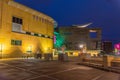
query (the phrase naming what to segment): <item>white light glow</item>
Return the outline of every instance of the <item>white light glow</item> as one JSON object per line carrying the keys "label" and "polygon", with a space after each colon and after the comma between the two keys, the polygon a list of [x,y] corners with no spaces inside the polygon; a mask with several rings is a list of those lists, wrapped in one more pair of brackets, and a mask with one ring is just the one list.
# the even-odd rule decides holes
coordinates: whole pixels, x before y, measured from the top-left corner
{"label": "white light glow", "polygon": [[79,47],[82,48],[85,46],[81,44]]}

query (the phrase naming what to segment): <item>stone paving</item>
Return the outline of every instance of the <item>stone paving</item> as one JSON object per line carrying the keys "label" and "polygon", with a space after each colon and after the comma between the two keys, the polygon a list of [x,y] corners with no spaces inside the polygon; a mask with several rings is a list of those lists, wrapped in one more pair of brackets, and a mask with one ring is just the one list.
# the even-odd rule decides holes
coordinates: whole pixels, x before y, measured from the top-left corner
{"label": "stone paving", "polygon": [[7,59],[5,60],[0,60],[0,80],[120,80],[120,74],[112,73],[113,72],[108,72],[97,69],[92,68],[90,67],[79,65],[77,65],[77,62],[73,61],[66,62],[52,61],[48,61],[33,59]]}

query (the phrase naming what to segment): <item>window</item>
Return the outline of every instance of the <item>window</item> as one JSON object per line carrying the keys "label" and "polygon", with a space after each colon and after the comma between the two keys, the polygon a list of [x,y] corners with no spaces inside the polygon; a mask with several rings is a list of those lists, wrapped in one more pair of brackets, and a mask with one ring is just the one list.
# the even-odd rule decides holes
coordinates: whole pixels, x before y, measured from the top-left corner
{"label": "window", "polygon": [[38,21],[39,17],[37,15],[36,17],[36,21]]}
{"label": "window", "polygon": [[20,45],[18,46],[22,45],[22,41],[20,40],[11,40],[11,45]]}
{"label": "window", "polygon": [[90,36],[90,38],[97,38],[97,31],[95,30],[89,30]]}
{"label": "window", "polygon": [[21,18],[18,18],[13,16],[12,21],[13,23],[22,24],[23,24],[23,22]]}
{"label": "window", "polygon": [[31,32],[26,32],[26,34],[31,35]]}
{"label": "window", "polygon": [[14,17],[13,15],[12,20],[12,31],[18,32],[22,32],[22,28],[23,20],[20,18]]}
{"label": "window", "polygon": [[39,16],[33,15],[33,19],[36,21],[40,21],[41,19],[40,20]]}
{"label": "window", "polygon": [[35,33],[34,36],[39,36],[39,35]]}
{"label": "window", "polygon": [[50,36],[47,37],[50,38]]}
{"label": "window", "polygon": [[41,35],[41,37],[45,37],[45,35]]}
{"label": "window", "polygon": [[96,44],[97,49],[100,50],[101,49],[101,45],[102,45],[101,41],[97,41]]}
{"label": "window", "polygon": [[42,23],[44,23],[44,19],[42,17]]}
{"label": "window", "polygon": [[93,38],[97,38],[97,32],[90,32],[90,37]]}
{"label": "window", "polygon": [[20,24],[23,24],[23,22],[21,18],[20,20]]}

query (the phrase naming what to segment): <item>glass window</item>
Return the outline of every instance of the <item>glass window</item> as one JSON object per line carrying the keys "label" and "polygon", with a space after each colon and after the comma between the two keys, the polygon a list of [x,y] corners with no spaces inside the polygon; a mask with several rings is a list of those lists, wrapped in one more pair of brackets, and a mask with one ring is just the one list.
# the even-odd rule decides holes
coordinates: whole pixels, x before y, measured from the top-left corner
{"label": "glass window", "polygon": [[15,17],[13,17],[12,22],[13,22],[17,21],[15,19]]}
{"label": "glass window", "polygon": [[11,40],[11,45],[22,45],[22,41],[20,40]]}
{"label": "glass window", "polygon": [[34,36],[38,36],[39,35],[35,33]]}
{"label": "glass window", "polygon": [[26,32],[26,34],[31,35],[31,32]]}
{"label": "glass window", "polygon": [[23,22],[21,18],[20,20],[20,24],[23,24]]}
{"label": "glass window", "polygon": [[13,15],[12,20],[13,23],[22,24],[23,23],[21,18],[15,17]]}
{"label": "glass window", "polygon": [[41,37],[45,37],[45,35],[41,35]]}
{"label": "glass window", "polygon": [[18,18],[13,16],[12,19],[12,31],[19,32],[23,31],[22,30],[22,28],[23,20],[20,18]]}

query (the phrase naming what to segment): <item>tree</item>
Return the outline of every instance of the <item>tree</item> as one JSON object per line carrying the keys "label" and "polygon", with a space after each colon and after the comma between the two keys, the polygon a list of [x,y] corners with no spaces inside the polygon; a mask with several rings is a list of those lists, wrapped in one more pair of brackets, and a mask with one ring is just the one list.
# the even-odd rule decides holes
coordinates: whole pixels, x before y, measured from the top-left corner
{"label": "tree", "polygon": [[54,47],[57,48],[61,48],[64,43],[65,40],[63,36],[59,35],[61,34],[57,32],[54,32],[54,37],[55,35],[54,40]]}

